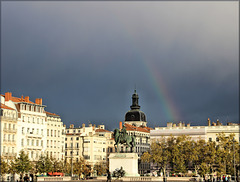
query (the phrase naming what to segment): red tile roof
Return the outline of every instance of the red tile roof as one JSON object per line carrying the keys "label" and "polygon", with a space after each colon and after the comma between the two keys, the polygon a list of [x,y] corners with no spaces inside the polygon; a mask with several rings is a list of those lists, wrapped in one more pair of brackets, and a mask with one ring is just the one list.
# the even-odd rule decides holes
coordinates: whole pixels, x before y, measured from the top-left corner
{"label": "red tile roof", "polygon": [[15,110],[13,108],[9,107],[4,104],[3,105],[1,102],[0,107],[4,109]]}
{"label": "red tile roof", "polygon": [[[22,98],[14,97],[12,95],[11,100],[11,101],[16,102],[26,102],[26,101],[25,97],[24,99],[22,95]],[[27,103],[35,104],[35,103],[29,100],[29,102]],[[4,97],[6,96],[4,94],[0,94]]]}
{"label": "red tile roof", "polygon": [[95,132],[110,132],[110,131],[103,129],[96,129]]}
{"label": "red tile roof", "polygon": [[127,131],[138,131],[143,132],[150,133],[150,129],[152,128],[146,127],[139,127],[131,125],[131,124],[126,123],[124,124],[125,126]]}
{"label": "red tile roof", "polygon": [[54,113],[52,113],[45,111],[47,115],[60,116]]}

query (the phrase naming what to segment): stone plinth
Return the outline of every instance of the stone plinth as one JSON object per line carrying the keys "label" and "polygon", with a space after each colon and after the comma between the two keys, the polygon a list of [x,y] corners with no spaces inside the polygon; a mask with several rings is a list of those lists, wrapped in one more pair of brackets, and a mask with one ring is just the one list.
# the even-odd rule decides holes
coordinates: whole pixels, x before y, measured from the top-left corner
{"label": "stone plinth", "polygon": [[138,171],[138,155],[135,153],[111,153],[109,157],[109,169],[112,174],[114,170],[118,168],[119,170],[122,167],[125,172],[126,172],[125,176],[139,176]]}

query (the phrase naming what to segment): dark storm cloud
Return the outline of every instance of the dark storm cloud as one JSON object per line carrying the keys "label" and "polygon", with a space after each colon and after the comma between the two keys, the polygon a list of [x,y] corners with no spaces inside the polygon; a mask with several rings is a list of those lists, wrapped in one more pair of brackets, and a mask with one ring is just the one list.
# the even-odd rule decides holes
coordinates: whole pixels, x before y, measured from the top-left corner
{"label": "dark storm cloud", "polygon": [[118,121],[123,121],[125,113],[131,104],[131,95],[136,83],[142,109],[146,113],[150,126],[157,125],[165,125],[169,119],[164,110],[164,100],[160,99],[153,83],[150,71],[146,67],[146,61],[157,69],[164,82],[176,108],[181,114],[177,121],[181,120],[195,124],[205,124],[208,117],[214,120],[218,118],[223,121],[239,121],[238,114],[238,29],[237,2],[231,2],[141,2],[2,2],[2,91],[12,91],[15,96],[30,95],[33,101],[36,97],[42,97],[48,111],[60,114],[64,122],[68,125],[72,123],[78,125],[89,120],[98,124],[105,123],[111,129],[118,126]]}

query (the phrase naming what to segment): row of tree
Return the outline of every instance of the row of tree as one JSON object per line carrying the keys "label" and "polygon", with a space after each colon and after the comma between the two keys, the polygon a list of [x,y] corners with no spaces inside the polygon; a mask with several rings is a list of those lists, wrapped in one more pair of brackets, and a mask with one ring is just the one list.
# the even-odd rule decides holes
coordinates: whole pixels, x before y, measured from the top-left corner
{"label": "row of tree", "polygon": [[30,161],[27,154],[24,153],[24,151],[21,151],[18,157],[15,158],[11,160],[3,160],[2,156],[1,158],[1,168],[0,173],[1,175],[8,174],[14,174],[12,175],[19,174],[21,179],[25,173],[28,173],[36,175],[37,174],[46,174],[50,172],[60,172],[69,175],[72,173],[79,176],[84,175],[85,177],[89,175],[91,173],[96,172],[97,175],[102,175],[106,173],[107,169],[107,167],[105,163],[96,163],[93,168],[82,158],[80,158],[77,162],[73,162],[73,164],[70,163],[66,160],[57,160],[53,158],[49,158],[45,156],[40,156],[40,158],[36,161]]}
{"label": "row of tree", "polygon": [[208,175],[215,174],[219,176],[224,174],[228,174],[232,175],[237,174],[239,167],[239,144],[234,138],[234,134],[229,135],[231,136],[226,137],[224,133],[219,133],[217,137],[218,141],[207,141],[199,139],[198,141],[193,141],[190,137],[186,136],[173,137],[173,136],[166,138],[162,137],[161,139],[152,142],[150,152],[146,152],[142,155],[141,160],[145,162],[150,162],[156,166],[157,170],[161,170],[166,174],[166,170],[175,173],[185,173],[189,170],[204,177],[207,173]]}

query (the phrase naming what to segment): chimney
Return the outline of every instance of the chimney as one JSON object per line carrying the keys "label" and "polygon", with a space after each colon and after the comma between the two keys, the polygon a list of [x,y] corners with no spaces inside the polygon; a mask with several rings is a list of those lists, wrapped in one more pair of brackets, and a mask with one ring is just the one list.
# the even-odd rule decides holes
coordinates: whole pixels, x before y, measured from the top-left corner
{"label": "chimney", "polygon": [[42,105],[42,98],[36,98],[35,103],[39,105]]}
{"label": "chimney", "polygon": [[171,122],[167,122],[167,127],[172,127],[173,123]]}
{"label": "chimney", "polygon": [[212,122],[212,126],[216,126],[216,123],[214,122]]}
{"label": "chimney", "polygon": [[74,128],[74,124],[71,124],[70,127],[70,129],[73,129]]}
{"label": "chimney", "polygon": [[176,124],[174,122],[173,127],[176,127]]}
{"label": "chimney", "polygon": [[120,120],[119,124],[119,128],[121,131],[122,127],[122,122]]}
{"label": "chimney", "polygon": [[182,127],[182,122],[180,121],[178,126],[181,127]]}
{"label": "chimney", "polygon": [[211,121],[209,117],[208,120],[208,126],[211,126]]}
{"label": "chimney", "polygon": [[220,126],[220,123],[218,118],[217,121],[217,126]]}
{"label": "chimney", "polygon": [[29,103],[29,96],[25,96],[25,102]]}
{"label": "chimney", "polygon": [[12,99],[12,93],[11,92],[7,92],[6,94],[5,92],[5,101],[13,100]]}
{"label": "chimney", "polygon": [[82,127],[83,128],[85,128],[85,124],[83,122]]}
{"label": "chimney", "polygon": [[92,124],[89,124],[89,127],[92,127]]}
{"label": "chimney", "polygon": [[93,126],[93,129],[97,128],[96,127],[95,123]]}
{"label": "chimney", "polygon": [[187,127],[190,128],[190,123],[189,124],[188,122]]}

